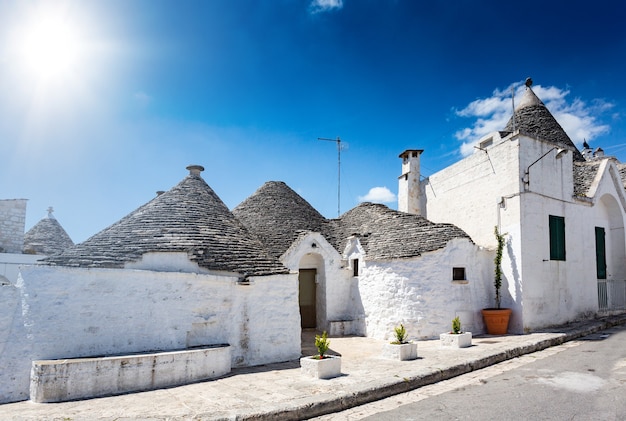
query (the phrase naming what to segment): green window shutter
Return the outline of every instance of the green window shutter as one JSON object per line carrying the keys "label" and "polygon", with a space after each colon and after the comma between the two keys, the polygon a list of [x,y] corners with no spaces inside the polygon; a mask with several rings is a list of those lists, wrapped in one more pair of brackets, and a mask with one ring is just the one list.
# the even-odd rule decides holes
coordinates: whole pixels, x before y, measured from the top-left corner
{"label": "green window shutter", "polygon": [[549,224],[550,246],[550,260],[566,260],[565,247],[565,219],[564,217],[549,215]]}

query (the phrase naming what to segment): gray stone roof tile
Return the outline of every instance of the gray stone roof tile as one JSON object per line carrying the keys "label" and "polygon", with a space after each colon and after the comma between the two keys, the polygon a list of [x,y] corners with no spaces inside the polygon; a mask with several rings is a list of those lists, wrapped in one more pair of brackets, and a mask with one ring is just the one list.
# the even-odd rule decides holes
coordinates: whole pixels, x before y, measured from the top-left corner
{"label": "gray stone roof tile", "polygon": [[468,234],[452,224],[434,223],[421,216],[393,210],[382,204],[362,203],[331,222],[334,234],[329,241],[341,252],[345,246],[347,237],[354,235],[358,237],[365,250],[368,260],[378,260],[407,258],[419,256],[424,253],[444,248],[449,241],[456,238],[465,238],[472,241]]}
{"label": "gray stone roof tile", "polygon": [[574,196],[582,197],[586,197],[591,185],[597,174],[601,161],[602,160],[591,160],[593,161],[578,162],[574,162],[573,168],[574,190]]}
{"label": "gray stone roof tile", "polygon": [[44,263],[69,266],[122,268],[125,263],[139,260],[146,252],[187,252],[190,260],[209,270],[228,271],[257,275],[288,273],[287,269],[275,258],[271,256],[263,246],[229,210],[223,202],[199,175],[202,167],[189,166],[191,174],[170,190],[156,197],[119,221],[83,242],[55,256],[45,259]]}
{"label": "gray stone roof tile", "polygon": [[51,255],[57,254],[68,248],[73,246],[74,244],[70,237],[60,224],[54,217],[51,208],[48,211],[48,216],[42,219],[29,230],[24,236],[24,253],[34,254]]}
{"label": "gray stone roof tile", "polygon": [[505,131],[510,132],[514,132],[514,127],[522,134],[550,142],[558,146],[573,150],[574,156],[574,161],[583,162],[585,159],[569,137],[547,108],[535,94],[530,87],[527,87],[523,97],[506,126]]}
{"label": "gray stone roof tile", "polygon": [[339,219],[326,220],[304,199],[282,182],[268,182],[247,199],[235,208],[233,212],[251,232],[258,236],[276,256],[282,255],[304,230],[319,232],[333,245],[338,252],[342,253],[350,236],[358,236],[361,244],[367,253],[367,259],[385,259],[406,258],[418,256],[425,252],[436,250],[445,247],[448,241],[454,238],[467,238],[471,240],[467,234],[452,224],[435,224],[420,216],[396,211],[379,204],[363,203],[344,214]]}
{"label": "gray stone roof tile", "polygon": [[277,181],[268,181],[254,193],[233,209],[233,213],[246,226],[248,230],[259,238],[272,255],[279,257],[288,249],[302,231],[322,232],[326,223],[325,218],[304,199],[283,182]]}
{"label": "gray stone roof tile", "polygon": [[626,163],[618,163],[617,166],[620,176],[624,188],[626,188]]}

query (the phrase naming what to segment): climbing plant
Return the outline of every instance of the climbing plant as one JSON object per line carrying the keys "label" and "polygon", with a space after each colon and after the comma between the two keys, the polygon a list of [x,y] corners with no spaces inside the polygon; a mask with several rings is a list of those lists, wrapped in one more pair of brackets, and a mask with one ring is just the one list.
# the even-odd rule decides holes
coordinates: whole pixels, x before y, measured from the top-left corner
{"label": "climbing plant", "polygon": [[500,309],[501,305],[501,297],[500,290],[502,283],[502,272],[501,265],[503,253],[505,242],[505,234],[501,234],[497,226],[496,225],[494,231],[496,238],[497,242],[497,246],[496,253],[494,260],[495,268],[494,278],[495,296],[495,308]]}

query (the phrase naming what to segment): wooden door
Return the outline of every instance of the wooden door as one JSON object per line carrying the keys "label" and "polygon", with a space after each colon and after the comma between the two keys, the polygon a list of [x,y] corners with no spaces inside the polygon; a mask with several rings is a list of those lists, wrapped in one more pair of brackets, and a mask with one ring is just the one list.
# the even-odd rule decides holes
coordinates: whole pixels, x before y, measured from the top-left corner
{"label": "wooden door", "polygon": [[299,274],[299,300],[301,320],[301,328],[316,328],[316,285],[315,281],[316,277],[316,269],[300,269]]}

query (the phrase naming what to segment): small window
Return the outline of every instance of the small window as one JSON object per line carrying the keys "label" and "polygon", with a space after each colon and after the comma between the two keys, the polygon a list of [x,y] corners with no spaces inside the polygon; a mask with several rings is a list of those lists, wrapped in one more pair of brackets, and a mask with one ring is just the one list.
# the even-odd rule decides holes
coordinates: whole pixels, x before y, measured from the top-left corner
{"label": "small window", "polygon": [[467,280],[466,279],[466,275],[465,268],[463,267],[453,267],[452,271],[452,275],[453,281]]}
{"label": "small window", "polygon": [[358,259],[354,259],[352,260],[353,276],[359,276],[359,263]]}
{"label": "small window", "polygon": [[549,228],[550,250],[550,260],[559,260],[564,261],[566,260],[565,237],[565,221],[564,217],[549,215]]}
{"label": "small window", "polygon": [[483,149],[488,147],[492,145],[493,143],[493,137],[490,138],[480,143],[480,148]]}

